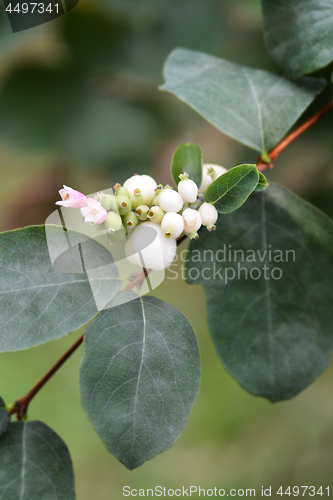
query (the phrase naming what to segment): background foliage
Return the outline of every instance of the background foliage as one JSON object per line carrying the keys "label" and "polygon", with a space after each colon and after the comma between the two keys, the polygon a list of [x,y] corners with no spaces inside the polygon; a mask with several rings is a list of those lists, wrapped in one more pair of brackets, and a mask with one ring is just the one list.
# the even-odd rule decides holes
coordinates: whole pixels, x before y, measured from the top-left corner
{"label": "background foliage", "polygon": [[[3,230],[44,222],[58,198],[57,192],[64,183],[87,193],[109,187],[134,172],[151,173],[159,182],[170,182],[169,169],[172,153],[179,143],[190,141],[200,144],[206,162],[219,163],[229,168],[237,164],[255,162],[257,153],[222,135],[192,111],[168,94],[157,90],[162,81],[162,66],[167,55],[176,46],[206,52],[240,64],[275,70],[264,49],[260,0],[227,1],[213,0],[156,1],[142,0],[102,0],[94,2],[81,0],[80,5],[59,21],[37,29],[12,35],[5,17],[1,18],[0,45],[0,162],[1,168],[0,225]],[[77,353],[38,396],[30,408],[29,419],[42,420],[59,434],[69,447],[74,462],[78,500],[118,498],[125,483],[134,488],[151,487],[160,484],[170,487],[195,484],[233,488],[299,484],[332,485],[330,465],[333,457],[333,409],[331,394],[333,373],[331,368],[311,386],[292,401],[275,405],[249,395],[224,371],[215,353],[207,330],[204,292],[200,287],[179,281],[165,280],[154,294],[181,310],[196,328],[202,360],[202,386],[186,430],[173,449],[129,474],[104,448],[82,410],[78,389],[78,368],[82,352]],[[267,176],[306,198],[332,216],[333,148],[331,137],[332,116],[327,116],[291,146],[276,163],[275,169]],[[25,393],[74,340],[71,336],[25,352],[0,354],[0,392],[7,404]],[[329,67],[316,76],[333,71]]]}

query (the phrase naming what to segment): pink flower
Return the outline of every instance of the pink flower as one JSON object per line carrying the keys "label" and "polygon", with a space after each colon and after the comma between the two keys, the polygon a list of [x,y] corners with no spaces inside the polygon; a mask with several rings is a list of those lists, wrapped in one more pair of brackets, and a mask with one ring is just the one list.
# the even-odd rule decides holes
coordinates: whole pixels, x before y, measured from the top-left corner
{"label": "pink flower", "polygon": [[85,195],[71,188],[64,185],[64,189],[60,189],[59,193],[61,196],[63,201],[59,201],[55,204],[65,207],[77,208],[81,208],[85,206],[87,201],[87,199]]}
{"label": "pink flower", "polygon": [[82,207],[80,210],[85,222],[90,222],[94,224],[100,224],[105,221],[107,216],[107,212],[102,206],[100,202],[93,198],[87,198],[86,201],[86,206]]}

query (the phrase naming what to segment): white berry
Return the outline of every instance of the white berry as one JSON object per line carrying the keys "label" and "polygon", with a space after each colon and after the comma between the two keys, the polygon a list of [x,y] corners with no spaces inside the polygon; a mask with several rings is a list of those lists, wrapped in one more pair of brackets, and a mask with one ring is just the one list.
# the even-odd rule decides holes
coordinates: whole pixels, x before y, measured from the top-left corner
{"label": "white berry", "polygon": [[179,193],[171,189],[162,189],[158,196],[158,203],[161,208],[166,212],[178,212],[182,209],[183,205],[183,200]]}
{"label": "white berry", "polygon": [[164,216],[161,223],[161,228],[164,238],[178,238],[184,230],[184,221],[181,215],[177,213],[173,212],[167,212]]}
{"label": "white berry", "polygon": [[[151,188],[155,190],[157,186],[157,184],[155,180],[150,176],[144,174],[140,176],[142,180],[144,180]],[[154,194],[156,194],[155,192]]]}
{"label": "white berry", "polygon": [[209,185],[221,175],[228,171],[222,166],[214,164],[204,164],[202,170],[202,180],[201,184],[199,188],[199,193],[204,194],[206,191]]}
{"label": "white berry", "polygon": [[156,195],[155,190],[157,188],[157,184],[154,179],[149,176],[145,175],[134,175],[125,181],[123,188],[127,189],[130,195],[130,197],[134,197],[134,191],[137,189],[136,194],[142,194],[142,204],[149,205],[155,196]]}
{"label": "white berry", "polygon": [[197,199],[198,192],[198,188],[195,182],[194,181],[189,179],[187,174],[182,174],[184,175],[180,175],[181,180],[178,184],[178,191],[182,198],[185,202],[194,203]]}
{"label": "white berry", "polygon": [[200,206],[199,211],[202,221],[202,225],[207,226],[207,230],[211,230],[215,229],[215,225],[214,225],[218,217],[218,213],[215,207],[211,204],[207,203],[204,203]]}
{"label": "white berry", "polygon": [[132,264],[154,270],[162,270],[168,267],[172,262],[176,254],[177,243],[174,238],[167,239],[163,237],[163,235],[160,224],[156,224],[149,222],[144,222],[136,227],[128,239],[125,246],[125,253],[127,258]]}
{"label": "white berry", "polygon": [[182,215],[184,222],[184,231],[185,233],[190,235],[191,239],[193,238],[197,238],[198,236],[197,232],[200,228],[202,224],[201,217],[200,213],[196,210],[190,208],[186,208],[188,209],[185,209]]}

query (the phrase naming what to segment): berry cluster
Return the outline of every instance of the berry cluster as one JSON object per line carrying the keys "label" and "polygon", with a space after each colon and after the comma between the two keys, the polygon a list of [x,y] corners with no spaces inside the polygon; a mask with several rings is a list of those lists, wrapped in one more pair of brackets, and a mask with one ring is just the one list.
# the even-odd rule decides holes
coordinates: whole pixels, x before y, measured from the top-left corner
{"label": "berry cluster", "polygon": [[[65,207],[80,208],[84,221],[93,224],[103,225],[107,231],[110,244],[123,238],[127,233],[129,237],[127,244],[128,256],[135,253],[137,246],[142,247],[142,230],[138,231],[139,227],[151,227],[157,230],[159,243],[162,247],[164,257],[163,266],[155,264],[155,268],[163,268],[168,267],[174,258],[176,246],[176,239],[184,233],[191,238],[198,238],[198,231],[203,224],[210,231],[215,229],[215,225],[218,215],[217,211],[213,205],[203,202],[203,196],[208,186],[217,178],[226,172],[226,168],[216,165],[204,164],[202,174],[202,182],[199,188],[185,173],[179,176],[178,191],[169,186],[158,185],[153,178],[147,175],[135,175],[128,179],[122,186],[118,184],[114,185],[115,194],[98,193],[94,198],[87,198],[81,193],[66,186],[59,192],[63,200],[56,203]],[[150,267],[154,268],[154,261]]]}

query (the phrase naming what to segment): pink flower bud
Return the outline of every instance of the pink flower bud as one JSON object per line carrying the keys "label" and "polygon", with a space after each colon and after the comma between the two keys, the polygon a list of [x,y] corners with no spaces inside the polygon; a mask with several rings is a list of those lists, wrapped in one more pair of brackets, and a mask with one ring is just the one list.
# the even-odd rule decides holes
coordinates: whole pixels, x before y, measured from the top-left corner
{"label": "pink flower bud", "polygon": [[90,222],[94,224],[100,224],[105,221],[108,213],[102,206],[100,202],[93,198],[88,198],[86,201],[86,206],[82,207],[80,210],[85,222]]}
{"label": "pink flower bud", "polygon": [[77,208],[81,208],[85,206],[87,202],[87,199],[85,195],[71,188],[64,185],[64,189],[60,189],[59,193],[61,196],[63,201],[59,201],[55,204],[58,205],[65,207]]}

